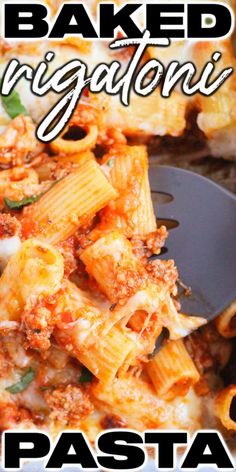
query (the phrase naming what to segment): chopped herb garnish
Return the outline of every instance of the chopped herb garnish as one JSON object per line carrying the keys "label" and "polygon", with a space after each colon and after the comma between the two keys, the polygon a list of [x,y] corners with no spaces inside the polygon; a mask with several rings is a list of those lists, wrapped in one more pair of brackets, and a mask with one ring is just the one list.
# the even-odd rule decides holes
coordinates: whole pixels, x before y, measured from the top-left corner
{"label": "chopped herb garnish", "polygon": [[112,158],[108,160],[106,164],[108,166],[111,168],[115,167],[114,166],[114,158]]}
{"label": "chopped herb garnish", "polygon": [[19,382],[10,386],[5,389],[12,394],[16,394],[21,392],[25,390],[33,380],[35,377],[35,371],[31,368],[29,368],[25,374],[24,374]]}
{"label": "chopped herb garnish", "polygon": [[22,103],[20,99],[20,97],[17,91],[13,90],[8,96],[5,96],[1,95],[1,98],[2,104],[5,110],[9,116],[13,119],[21,114],[28,115],[28,113],[26,109]]}
{"label": "chopped herb garnish", "polygon": [[4,198],[4,202],[7,207],[12,210],[20,210],[24,207],[34,203],[36,202],[46,193],[56,184],[63,179],[57,179],[59,180],[55,180],[46,191],[34,196],[23,198],[23,199],[19,201],[15,201],[8,198]]}
{"label": "chopped herb garnish", "polygon": [[85,367],[83,367],[79,380],[80,383],[87,383],[91,382],[93,378],[93,374]]}
{"label": "chopped herb garnish", "polygon": [[39,194],[37,195],[25,198],[21,199],[23,200],[15,201],[8,198],[4,198],[4,202],[7,207],[12,210],[20,210],[24,207],[36,202],[42,195],[43,194]]}

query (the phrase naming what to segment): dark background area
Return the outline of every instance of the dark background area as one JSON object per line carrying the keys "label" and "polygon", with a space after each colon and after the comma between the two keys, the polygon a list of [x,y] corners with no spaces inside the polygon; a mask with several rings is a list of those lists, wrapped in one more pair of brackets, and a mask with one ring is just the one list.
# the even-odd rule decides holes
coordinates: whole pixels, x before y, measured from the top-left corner
{"label": "dark background area", "polygon": [[170,137],[153,138],[149,145],[150,163],[150,167],[154,167],[161,164],[174,166],[183,168],[200,174],[211,179],[236,194],[236,153],[234,160],[226,160],[223,155],[222,158],[214,157],[210,156],[206,144],[206,140],[200,131],[194,126],[187,130],[183,136],[178,138]]}

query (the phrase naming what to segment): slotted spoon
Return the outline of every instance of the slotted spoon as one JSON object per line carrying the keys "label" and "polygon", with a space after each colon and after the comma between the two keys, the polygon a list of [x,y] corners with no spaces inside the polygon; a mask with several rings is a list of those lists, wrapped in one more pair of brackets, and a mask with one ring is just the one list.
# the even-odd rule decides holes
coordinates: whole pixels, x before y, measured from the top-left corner
{"label": "slotted spoon", "polygon": [[181,281],[192,289],[189,296],[182,295],[180,299],[183,313],[202,316],[209,321],[216,317],[236,299],[236,196],[208,179],[192,172],[177,168],[166,166],[161,166],[150,169],[150,181],[155,212],[160,224],[166,222],[170,229],[165,249],[159,257],[163,259],[174,259],[178,268]]}

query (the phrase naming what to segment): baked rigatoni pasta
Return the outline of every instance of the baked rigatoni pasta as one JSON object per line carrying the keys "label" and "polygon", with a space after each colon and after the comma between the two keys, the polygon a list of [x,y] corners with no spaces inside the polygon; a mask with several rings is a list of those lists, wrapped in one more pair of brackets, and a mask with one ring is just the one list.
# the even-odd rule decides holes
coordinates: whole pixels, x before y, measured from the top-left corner
{"label": "baked rigatoni pasta", "polygon": [[200,380],[200,376],[182,340],[181,339],[174,341],[167,341],[160,350],[148,364],[146,368],[158,395],[163,398],[170,400],[178,396],[185,396],[191,387]]}
{"label": "baked rigatoni pasta", "polygon": [[144,146],[131,146],[123,145],[109,151],[108,155],[104,156],[103,161],[107,168],[111,182],[118,193],[119,197],[107,206],[102,213],[101,224],[101,228],[106,229],[113,228],[122,229],[127,236],[136,235],[144,235],[156,231],[156,218],[154,214],[148,177],[148,162],[146,150]]}
{"label": "baked rigatoni pasta", "polygon": [[85,151],[83,152],[77,152],[72,154],[68,154],[60,155],[60,157],[56,157],[54,158],[56,162],[63,165],[67,164],[71,164],[74,166],[78,166],[91,159],[95,160],[95,158],[94,154],[90,151]]}
{"label": "baked rigatoni pasta", "polygon": [[30,219],[36,222],[35,235],[42,240],[55,244],[68,238],[81,226],[90,218],[91,218],[108,203],[111,199],[116,198],[117,194],[100,169],[97,163],[92,160],[88,160],[76,170],[54,185],[38,202],[34,204],[26,214],[25,219]]}
{"label": "baked rigatoni pasta", "polygon": [[100,382],[94,385],[92,389],[92,394],[100,407],[111,414],[119,415],[130,427],[143,431],[150,428],[161,428],[165,423],[166,415],[171,416],[171,404],[169,407],[162,399],[158,398],[151,386],[148,382],[140,378],[136,378],[132,376],[126,376],[121,379],[119,379],[112,385],[105,385]]}
{"label": "baked rigatoni pasta", "polygon": [[74,357],[75,357],[84,365],[99,379],[105,383],[111,383],[114,379],[120,369],[127,363],[127,370],[129,366],[129,354],[135,351],[137,340],[137,336],[128,329],[123,330],[118,326],[116,326],[117,318],[108,310],[101,311],[93,302],[71,282],[67,282],[64,286],[63,292],[59,297],[55,310],[58,315],[66,313],[66,320],[58,322],[54,335],[56,340],[62,348],[66,350]]}
{"label": "baked rigatoni pasta", "polygon": [[112,303],[116,303],[120,299],[124,299],[130,296],[143,283],[145,283],[145,270],[133,252],[132,245],[128,239],[119,231],[109,231],[82,251],[80,257],[86,267],[87,272],[94,278],[102,291]]}
{"label": "baked rigatoni pasta", "polygon": [[131,323],[134,330],[137,322],[137,329],[140,329],[140,317],[132,319],[133,316],[136,312],[145,311],[147,315],[144,319],[149,318],[150,321],[151,315],[157,313],[157,320],[155,320],[155,329],[157,329],[157,325],[166,327],[168,330],[170,335],[170,339],[178,339],[187,336],[187,334],[205,324],[205,320],[202,317],[186,316],[178,312],[175,305],[172,300],[170,294],[157,285],[153,284],[150,284],[146,287],[137,291],[127,302],[124,306],[118,307],[113,310],[119,312],[122,323]]}
{"label": "baked rigatoni pasta", "polygon": [[7,198],[11,200],[19,201],[28,195],[32,193],[36,193],[40,191],[40,187],[38,184],[39,181],[37,173],[32,169],[27,168],[23,166],[19,166],[14,168],[1,171],[0,176],[0,206],[4,208],[4,199]]}
{"label": "baked rigatoni pasta", "polygon": [[[200,94],[196,98],[196,102],[199,106],[200,112],[197,119],[199,127],[209,138],[216,132],[233,124],[236,120],[236,114],[234,105],[236,98],[236,85],[234,73],[225,84],[216,93],[206,97]],[[222,53],[221,64],[222,68],[222,61],[225,68],[230,67],[234,64],[235,60],[233,57],[232,45],[229,40],[218,42],[204,42],[196,43],[193,49],[193,57],[196,64],[198,66],[206,61],[216,51]],[[218,68],[216,63],[215,77],[217,75]]]}
{"label": "baked rigatoni pasta", "polygon": [[[63,139],[63,136],[58,138],[52,142],[50,146],[53,151],[57,153],[64,153],[68,155],[85,152],[91,150],[95,147],[97,139],[98,131],[95,125],[86,126],[84,131],[86,135],[80,139]],[[67,131],[66,129],[63,134],[64,135],[71,132],[69,127]],[[76,127],[72,127],[75,128],[75,135],[76,133]]]}
{"label": "baked rigatoni pasta", "polygon": [[18,252],[11,257],[0,279],[0,321],[19,321],[27,303],[34,303],[39,298],[55,294],[59,289],[63,277],[64,267],[63,258],[58,250],[52,246],[35,239],[27,239],[21,246]]}
{"label": "baked rigatoni pasta", "polygon": [[127,330],[127,333],[119,327],[113,326],[106,332],[95,338],[93,336],[93,342],[80,343],[80,339],[79,330],[82,323],[78,323],[78,336],[76,336],[76,328],[70,330],[69,328],[65,331],[62,329],[56,329],[55,334],[55,339],[61,347],[66,349],[69,345],[68,352],[80,362],[98,379],[103,383],[110,384],[114,381],[116,376],[119,375],[119,371],[127,371],[133,360],[132,352],[135,354],[137,340],[133,334]]}
{"label": "baked rigatoni pasta", "polygon": [[115,427],[120,418],[122,420],[123,426],[132,428],[139,431],[144,431],[150,429],[177,428],[175,427],[188,428],[191,432],[198,423],[198,416],[199,410],[191,411],[191,405],[193,401],[197,409],[200,407],[197,398],[192,391],[185,399],[185,409],[188,419],[181,414],[181,402],[177,399],[172,402],[168,402],[158,397],[155,391],[147,378],[143,377],[138,378],[130,375],[126,375],[122,379],[118,379],[113,385],[105,385],[100,382],[93,385],[91,391],[96,406],[97,406],[107,413],[106,421]]}
{"label": "baked rigatoni pasta", "polygon": [[[150,284],[148,278],[148,273],[133,252],[131,243],[121,232],[115,231],[110,231],[89,246],[81,253],[80,258],[85,264],[87,272],[94,277],[99,287],[112,303],[118,304],[114,307],[113,316],[118,315],[123,326],[129,326],[134,332],[139,334],[140,338],[140,342],[143,347],[143,354],[150,354],[153,350],[157,339],[161,332],[163,326],[168,327],[172,336],[177,338],[181,336],[179,329],[184,329],[185,318],[181,315],[176,315],[176,310],[174,306],[168,298],[169,296],[165,291],[158,286]],[[193,323],[202,323],[202,319],[192,318]],[[186,318],[186,322],[191,320]],[[109,273],[109,279],[106,278]]]}
{"label": "baked rigatoni pasta", "polygon": [[233,405],[233,401],[235,400],[236,396],[236,385],[232,385],[220,391],[215,400],[215,413],[217,417],[218,417],[222,424],[227,430],[236,431],[235,411],[233,418],[232,415],[233,411],[231,411],[231,409]]}
{"label": "baked rigatoni pasta", "polygon": [[[0,405],[8,413],[14,407],[17,418],[22,418],[21,404],[30,411],[32,426],[39,414],[49,429],[60,428],[58,421],[89,430],[93,422],[90,414],[95,406],[103,417],[102,424],[124,424],[141,430],[146,427],[188,426],[177,417],[183,401],[189,405],[187,415],[192,426],[191,405],[199,400],[192,390],[200,376],[181,339],[202,325],[205,321],[198,317],[189,317],[180,313],[175,297],[177,290],[175,284],[177,276],[173,262],[160,261],[156,266],[149,261],[150,246],[145,243],[148,238],[157,239],[157,254],[167,234],[166,228],[156,232],[156,220],[153,212],[148,177],[148,166],[145,146],[112,146],[102,160],[96,160],[95,155],[89,151],[73,154],[60,153],[50,157],[43,155],[31,171],[37,187],[43,190],[37,201],[26,208],[11,212],[6,216],[12,224],[17,221],[21,247],[10,257],[0,280],[0,291],[5,295],[0,300],[1,315],[0,328],[0,340],[11,364],[4,358],[8,371],[3,371],[4,387],[11,389],[0,398]],[[163,328],[167,328],[171,341],[167,344],[175,347],[172,353],[165,352],[166,346],[153,358],[155,347]],[[25,393],[14,396],[15,385],[27,374],[25,366],[33,370],[35,376]],[[16,355],[11,341],[15,335],[21,355]],[[117,182],[110,174],[118,162]],[[133,197],[137,198],[133,206],[128,204]],[[199,424],[196,414],[193,430]],[[148,218],[140,215],[152,215],[150,226]],[[127,192],[123,191],[122,176],[126,186]],[[4,427],[8,428],[10,423],[4,419]],[[55,348],[60,354],[55,360]],[[164,362],[157,359],[164,354]],[[33,401],[29,403],[31,388]],[[75,409],[78,399],[81,407]],[[109,164],[108,156],[115,162]],[[154,363],[155,373],[150,372]],[[86,395],[83,384],[86,380]],[[126,164],[119,165],[119,159]]]}
{"label": "baked rigatoni pasta", "polygon": [[[213,406],[211,416],[217,415],[225,429],[236,429],[229,421],[232,400],[235,395],[235,381],[225,390],[220,377],[225,378],[223,370],[232,352],[231,336],[235,338],[234,321],[234,308],[230,307],[211,328],[214,332],[209,334],[202,318],[182,314],[178,292],[178,272],[174,261],[165,259],[160,253],[168,236],[166,227],[158,228],[152,202],[148,173],[148,154],[146,145],[156,135],[155,144],[168,153],[170,148],[178,160],[178,150],[185,148],[185,133],[192,138],[192,129],[196,130],[200,146],[214,138],[216,133],[234,126],[235,76],[212,97],[184,97],[179,87],[168,99],[162,97],[160,88],[145,98],[131,93],[130,106],[124,108],[117,97],[84,91],[72,117],[62,134],[50,144],[44,145],[36,140],[36,126],[59,97],[49,93],[46,98],[32,96],[23,78],[16,86],[17,92],[29,115],[20,115],[11,120],[0,102],[0,271],[0,431],[11,428],[44,428],[54,435],[65,428],[85,431],[92,440],[102,428],[128,427],[140,430],[164,428],[188,429],[191,433],[208,425],[204,407],[210,397]],[[112,51],[100,42],[93,43],[69,36],[63,40],[51,44],[56,53],[50,64],[50,72],[64,63],[78,57],[93,69],[100,57],[107,63],[115,58],[127,66],[133,49]],[[158,56],[165,66],[168,54],[185,59],[187,53],[200,65],[209,59],[216,44],[205,43],[205,48],[199,43],[174,42],[169,48],[147,48],[143,60]],[[49,44],[41,43],[9,45],[0,43],[2,54],[0,68],[13,57],[29,56],[29,62],[47,53]],[[220,46],[224,51],[224,65],[230,64],[233,54],[228,41]],[[170,338],[157,353],[161,334]],[[56,0],[49,0],[49,5],[58,7]],[[90,0],[96,10],[98,1]]]}
{"label": "baked rigatoni pasta", "polygon": [[223,337],[228,338],[234,338],[236,335],[236,301],[235,301],[216,319],[216,325],[219,332]]}
{"label": "baked rigatoni pasta", "polygon": [[204,318],[198,317],[189,317],[178,313],[169,294],[157,285],[149,284],[144,288],[139,290],[132,296],[128,300],[123,306],[117,305],[113,312],[120,319],[119,323],[123,326],[128,326],[136,333],[138,333],[140,341],[140,347],[137,351],[137,355],[142,357],[144,354],[145,358],[154,351],[156,342],[163,328],[167,328],[170,339],[178,339],[185,336],[193,330],[205,324]]}
{"label": "baked rigatoni pasta", "polygon": [[133,360],[132,354],[136,351],[137,338],[128,330],[123,330],[117,326],[113,326],[103,335],[99,337],[92,343],[88,343],[77,351],[75,346],[75,355],[79,361],[89,369],[102,383],[111,384],[119,374],[119,372],[124,372],[128,370]]}

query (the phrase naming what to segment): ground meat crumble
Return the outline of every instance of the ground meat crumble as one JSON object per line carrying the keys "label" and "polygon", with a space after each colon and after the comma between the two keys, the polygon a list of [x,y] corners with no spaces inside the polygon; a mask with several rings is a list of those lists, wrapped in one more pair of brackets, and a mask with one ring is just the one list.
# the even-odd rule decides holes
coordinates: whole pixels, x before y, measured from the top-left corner
{"label": "ground meat crumble", "polygon": [[58,421],[62,424],[73,426],[77,426],[80,421],[84,419],[93,412],[94,408],[89,398],[88,394],[79,387],[70,384],[66,386],[61,386],[53,390],[48,390],[44,392],[44,397],[48,405],[52,411],[50,417],[54,420]]}

